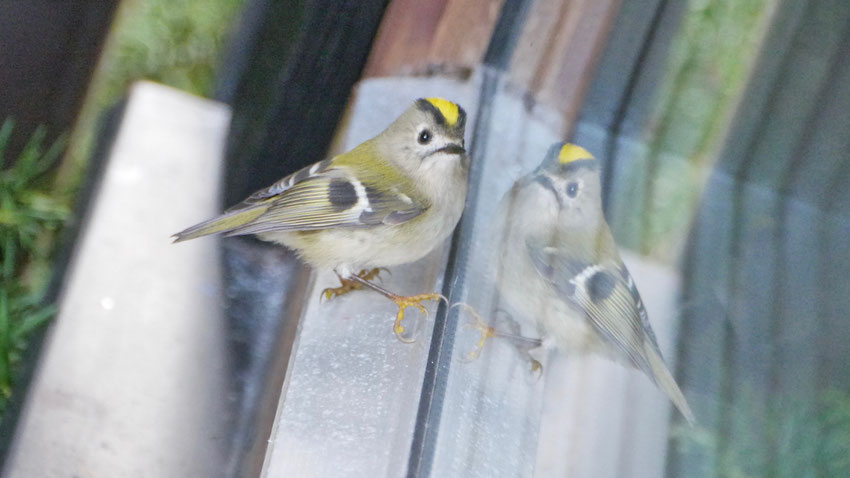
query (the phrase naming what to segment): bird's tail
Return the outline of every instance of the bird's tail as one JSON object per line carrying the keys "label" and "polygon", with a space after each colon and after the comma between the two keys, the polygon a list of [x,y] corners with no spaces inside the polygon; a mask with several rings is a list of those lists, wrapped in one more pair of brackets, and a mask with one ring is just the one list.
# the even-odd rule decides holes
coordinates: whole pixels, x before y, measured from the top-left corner
{"label": "bird's tail", "polygon": [[644,345],[646,359],[651,369],[652,377],[657,386],[665,392],[677,408],[692,426],[695,424],[695,417],[687,401],[673,377],[667,368],[661,356],[653,345],[647,341]]}
{"label": "bird's tail", "polygon": [[249,207],[235,210],[201,223],[197,224],[173,235],[175,243],[207,235],[223,232],[227,232],[249,223],[256,219],[268,209],[268,206],[262,205],[254,207]]}

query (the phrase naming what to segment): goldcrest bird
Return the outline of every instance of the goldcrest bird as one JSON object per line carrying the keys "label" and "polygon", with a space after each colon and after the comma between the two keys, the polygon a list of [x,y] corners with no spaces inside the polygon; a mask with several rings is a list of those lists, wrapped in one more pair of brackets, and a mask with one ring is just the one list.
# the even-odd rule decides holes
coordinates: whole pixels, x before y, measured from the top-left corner
{"label": "goldcrest bird", "polygon": [[558,143],[553,146],[540,166],[530,174],[518,180],[502,201],[498,223],[504,228],[499,253],[502,259],[496,279],[499,291],[510,311],[519,315],[520,320],[535,321],[544,349],[599,353],[641,370],[665,392],[687,420],[693,422],[694,416],[685,398],[665,364],[634,281],[622,260],[602,209],[599,163],[586,149],[568,143]]}
{"label": "goldcrest bird", "polygon": [[399,308],[393,331],[404,342],[402,321],[406,307],[415,307],[426,314],[422,301],[444,298],[436,293],[405,297],[394,294],[371,282],[382,268],[416,261],[427,254],[453,231],[463,211],[467,190],[468,157],[464,145],[466,112],[455,103],[441,98],[419,99],[381,133],[347,152],[304,168],[255,193],[220,216],[196,225],[174,235],[177,242],[221,232],[228,236],[254,234],[264,240],[279,243],[293,250],[312,267],[333,268],[341,282],[341,287],[323,290],[322,296],[330,298],[364,286],[372,289],[395,301]]}

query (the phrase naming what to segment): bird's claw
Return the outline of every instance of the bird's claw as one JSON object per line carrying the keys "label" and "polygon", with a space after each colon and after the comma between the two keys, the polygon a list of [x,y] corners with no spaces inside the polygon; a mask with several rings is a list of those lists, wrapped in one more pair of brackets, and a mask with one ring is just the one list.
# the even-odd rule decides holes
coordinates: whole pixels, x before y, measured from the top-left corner
{"label": "bird's claw", "polygon": [[359,284],[352,281],[341,279],[341,286],[334,288],[325,288],[321,293],[320,300],[330,300],[336,297],[338,297],[359,288]]}
{"label": "bird's claw", "polygon": [[[339,277],[341,285],[335,288],[327,288],[322,291],[320,295],[320,300],[330,300],[334,298],[362,288],[362,286],[359,282],[341,277]],[[380,279],[380,274],[383,270],[389,273],[389,270],[385,268],[374,268],[370,270],[361,270],[356,276],[364,280],[369,281],[376,278]]]}

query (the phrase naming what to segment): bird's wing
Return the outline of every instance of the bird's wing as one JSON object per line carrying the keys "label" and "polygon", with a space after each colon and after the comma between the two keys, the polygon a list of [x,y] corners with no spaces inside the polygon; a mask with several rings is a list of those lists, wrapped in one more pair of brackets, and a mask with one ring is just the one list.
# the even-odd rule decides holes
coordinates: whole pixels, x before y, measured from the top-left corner
{"label": "bird's wing", "polygon": [[[235,211],[245,208],[254,208],[261,205],[266,208],[263,213],[249,222],[229,231],[228,235],[252,234],[279,231],[314,230],[335,227],[361,227],[382,224],[400,224],[416,217],[427,209],[428,203],[415,193],[417,189],[410,179],[393,166],[386,163],[369,167],[356,167],[351,160],[338,161],[338,157],[305,168],[252,195],[242,203],[230,210]],[[373,161],[368,158],[359,158],[360,161]]]}
{"label": "bird's wing", "polygon": [[538,273],[548,281],[559,296],[581,312],[602,339],[615,346],[638,368],[652,373],[644,353],[644,340],[645,334],[641,316],[646,313],[632,295],[638,292],[624,279],[616,265],[608,264],[594,264],[573,258],[562,250],[528,244],[528,252]]}

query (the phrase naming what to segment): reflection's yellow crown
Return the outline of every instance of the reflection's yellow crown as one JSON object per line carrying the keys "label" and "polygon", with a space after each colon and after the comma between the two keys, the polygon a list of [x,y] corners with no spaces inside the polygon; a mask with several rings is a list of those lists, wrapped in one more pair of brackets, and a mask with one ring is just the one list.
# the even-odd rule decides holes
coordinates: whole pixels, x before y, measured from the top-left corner
{"label": "reflection's yellow crown", "polygon": [[583,148],[574,144],[566,143],[561,149],[558,156],[558,160],[560,164],[567,164],[574,161],[586,159],[594,159],[593,155]]}

